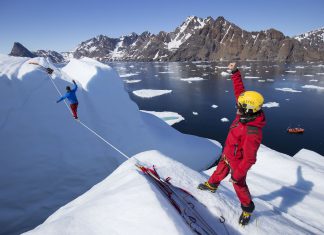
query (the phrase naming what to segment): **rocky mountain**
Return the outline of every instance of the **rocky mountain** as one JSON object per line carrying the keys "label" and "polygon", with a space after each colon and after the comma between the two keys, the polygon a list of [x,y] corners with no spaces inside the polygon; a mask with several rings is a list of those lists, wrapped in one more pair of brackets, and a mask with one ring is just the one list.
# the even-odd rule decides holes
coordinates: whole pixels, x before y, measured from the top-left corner
{"label": "rocky mountain", "polygon": [[63,55],[55,51],[49,50],[48,51],[44,50],[37,50],[34,54],[39,57],[46,57],[50,58],[52,62],[57,63],[62,63],[66,61],[66,60]]}
{"label": "rocky mountain", "polygon": [[111,38],[101,35],[97,37],[81,43],[73,53],[73,57],[80,58],[85,56],[94,58],[100,61],[124,60],[145,61],[184,61],[207,60],[211,61],[218,60],[262,60],[285,61],[295,61],[324,60],[324,40],[323,38],[324,28],[314,31],[292,38],[286,36],[278,30],[272,29],[256,32],[249,32],[228,21],[222,17],[215,19],[211,17],[204,19],[193,16],[186,19],[183,23],[172,32],[168,33],[162,31],[156,35],[145,32],[140,35],[133,33],[130,35],[117,38]]}
{"label": "rocky mountain", "polygon": [[37,57],[47,57],[51,59],[53,63],[61,63],[67,61],[63,56],[63,55],[55,51],[47,50],[49,51],[43,50],[37,50],[36,52],[32,52],[25,47],[20,43],[19,42],[15,42],[12,49],[11,53],[9,55],[13,56],[22,57],[28,57],[32,58]]}
{"label": "rocky mountain", "polygon": [[322,28],[305,33],[298,36],[294,37],[294,39],[298,40],[301,44],[306,50],[307,56],[310,60],[323,60],[324,46],[324,27],[322,27]]}
{"label": "rocky mountain", "polygon": [[255,32],[249,32],[232,23],[221,17],[214,19],[211,16],[204,19],[194,16],[190,16],[178,27],[172,32],[166,32],[162,31],[155,35],[148,32],[144,32],[139,35],[135,33],[117,38],[112,38],[102,35],[97,36],[79,44],[74,51],[60,54],[52,51],[45,52],[41,50],[34,53],[40,56],[50,57],[55,62],[67,61],[71,58],[75,58],[90,57],[102,62],[113,61],[189,61],[206,60],[210,61],[229,60],[252,60],[275,61],[286,61],[290,62],[305,61],[317,61],[324,60],[324,28],[316,30],[291,38],[276,29],[271,29]]}
{"label": "rocky mountain", "polygon": [[23,57],[28,57],[33,58],[37,56],[38,55],[36,55],[30,51],[28,49],[18,42],[15,42],[12,49],[10,54],[8,54],[12,56]]}

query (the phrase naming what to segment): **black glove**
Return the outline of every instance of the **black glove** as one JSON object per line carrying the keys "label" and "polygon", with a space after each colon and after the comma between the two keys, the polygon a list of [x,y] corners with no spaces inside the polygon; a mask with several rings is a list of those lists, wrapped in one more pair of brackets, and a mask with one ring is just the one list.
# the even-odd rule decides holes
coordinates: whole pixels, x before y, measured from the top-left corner
{"label": "black glove", "polygon": [[50,75],[54,72],[54,70],[50,68],[46,68],[47,73]]}

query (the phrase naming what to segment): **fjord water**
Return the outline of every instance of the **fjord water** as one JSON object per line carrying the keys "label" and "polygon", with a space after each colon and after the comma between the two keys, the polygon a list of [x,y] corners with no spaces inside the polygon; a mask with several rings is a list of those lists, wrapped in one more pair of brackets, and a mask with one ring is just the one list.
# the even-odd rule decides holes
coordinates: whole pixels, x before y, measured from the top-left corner
{"label": "fjord water", "polygon": [[[181,132],[218,140],[223,144],[226,138],[229,126],[235,115],[235,99],[233,94],[232,81],[221,72],[226,72],[227,61],[223,63],[205,62],[198,63],[184,62],[172,62],[170,63],[115,63],[111,64],[119,73],[125,81],[125,87],[131,97],[138,105],[141,110],[156,111],[172,111],[180,114],[186,119],[172,126]],[[271,102],[279,103],[279,107],[263,108],[268,122],[263,133],[263,144],[275,150],[288,154],[293,155],[303,148],[312,150],[322,155],[324,154],[324,63],[305,63],[293,64],[269,62],[243,62],[239,64],[246,90],[255,90],[263,94],[266,103]],[[146,89],[172,90],[172,93],[150,98],[142,98],[134,95],[132,91]],[[304,133],[299,135],[287,133],[287,127],[301,127],[305,129]],[[188,82],[180,79],[192,78],[199,77],[205,80]],[[275,88],[289,88],[296,92],[278,90]],[[127,83],[126,80],[142,80],[135,83]],[[228,118],[229,122],[220,121],[224,117]],[[312,88],[302,87],[310,84]],[[217,105],[217,108],[212,108],[211,105]],[[194,116],[193,111],[199,114]]]}

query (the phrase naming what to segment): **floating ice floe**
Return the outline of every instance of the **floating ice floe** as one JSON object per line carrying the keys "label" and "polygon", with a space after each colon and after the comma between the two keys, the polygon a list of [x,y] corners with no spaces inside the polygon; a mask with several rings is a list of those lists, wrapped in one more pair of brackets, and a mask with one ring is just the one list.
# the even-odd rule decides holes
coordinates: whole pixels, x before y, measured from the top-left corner
{"label": "floating ice floe", "polygon": [[274,88],[277,90],[287,92],[297,93],[298,92],[302,92],[302,91],[291,89],[293,88]]}
{"label": "floating ice floe", "polygon": [[136,76],[139,74],[137,73],[130,73],[126,74],[121,74],[118,76],[124,78],[127,77]]}
{"label": "floating ice floe", "polygon": [[192,112],[193,115],[198,115],[198,112]]}
{"label": "floating ice floe", "polygon": [[195,81],[199,81],[206,80],[200,77],[192,77],[190,78],[182,78],[179,80],[189,82]]}
{"label": "floating ice floe", "polygon": [[265,82],[267,81],[263,79],[259,79],[258,82]]}
{"label": "floating ice floe", "polygon": [[141,110],[142,112],[149,113],[161,119],[166,122],[170,126],[182,121],[185,120],[184,117],[179,114],[180,113],[165,111],[161,112],[151,111]]}
{"label": "floating ice floe", "polygon": [[229,122],[229,119],[225,117],[220,119],[222,120],[220,121],[225,122]]}
{"label": "floating ice floe", "polygon": [[132,68],[136,67],[133,65],[128,66],[131,68]]}
{"label": "floating ice floe", "polygon": [[133,83],[137,83],[143,81],[141,80],[124,80],[124,82],[129,84]]}
{"label": "floating ice floe", "polygon": [[324,75],[324,73],[315,73],[318,75]]}
{"label": "floating ice floe", "polygon": [[302,66],[295,66],[296,69],[304,69],[306,67]]}
{"label": "floating ice floe", "polygon": [[210,107],[214,108],[218,108],[218,106],[214,104]]}
{"label": "floating ice floe", "polygon": [[145,89],[141,89],[143,90],[138,90],[131,92],[135,95],[142,98],[150,98],[154,97],[159,96],[170,93],[173,91],[171,90],[161,90]]}
{"label": "floating ice floe", "polygon": [[271,108],[275,107],[279,107],[279,103],[275,102],[268,102],[262,105],[264,106],[261,107]]}
{"label": "floating ice floe", "polygon": [[320,90],[324,90],[324,87],[312,85],[305,85],[303,86],[302,87],[302,88],[309,89],[315,89]]}
{"label": "floating ice floe", "polygon": [[284,72],[288,73],[296,73],[296,71],[294,70],[289,70]]}
{"label": "floating ice floe", "polygon": [[251,69],[251,66],[247,66],[243,65],[244,66],[237,67],[243,69],[244,70]]}
{"label": "floating ice floe", "polygon": [[315,79],[311,79],[311,80],[308,81],[310,82],[317,82],[319,81]]}
{"label": "floating ice floe", "polygon": [[314,77],[314,75],[308,74],[302,76],[310,77]]}
{"label": "floating ice floe", "polygon": [[266,79],[266,81],[270,82],[274,82],[274,79]]}
{"label": "floating ice floe", "polygon": [[175,72],[169,71],[163,71],[158,73],[165,74],[170,74]]}
{"label": "floating ice floe", "polygon": [[206,73],[203,73],[202,76],[208,76],[210,74]]}
{"label": "floating ice floe", "polygon": [[262,77],[254,76],[246,76],[243,78],[248,79],[259,79]]}
{"label": "floating ice floe", "polygon": [[228,69],[228,67],[226,66],[215,66],[215,68],[224,69]]}
{"label": "floating ice floe", "polygon": [[205,68],[211,67],[211,65],[196,65],[196,67]]}

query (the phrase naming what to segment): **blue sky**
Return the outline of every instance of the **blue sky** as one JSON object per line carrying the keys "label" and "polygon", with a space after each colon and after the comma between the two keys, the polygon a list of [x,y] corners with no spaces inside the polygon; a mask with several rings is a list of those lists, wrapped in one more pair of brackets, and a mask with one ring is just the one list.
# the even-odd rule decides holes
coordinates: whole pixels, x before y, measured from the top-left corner
{"label": "blue sky", "polygon": [[254,31],[272,28],[278,29],[288,36],[293,36],[324,26],[324,0],[236,0],[229,1],[207,0],[117,0],[51,0],[0,0],[0,53],[9,53],[14,42],[18,41],[31,50],[44,49],[49,49],[61,52],[70,50],[76,47],[79,43],[97,35],[102,34],[112,37],[118,37],[132,32],[141,33],[147,30],[153,33],[157,33],[162,30],[168,32],[172,31],[178,26],[189,16],[193,15],[204,18],[211,15],[214,19],[221,15],[245,30]]}

